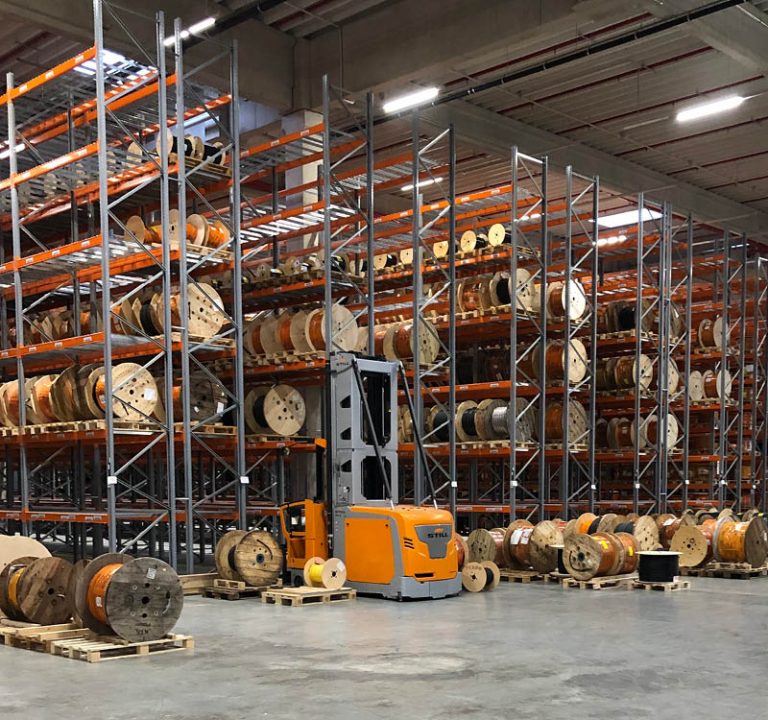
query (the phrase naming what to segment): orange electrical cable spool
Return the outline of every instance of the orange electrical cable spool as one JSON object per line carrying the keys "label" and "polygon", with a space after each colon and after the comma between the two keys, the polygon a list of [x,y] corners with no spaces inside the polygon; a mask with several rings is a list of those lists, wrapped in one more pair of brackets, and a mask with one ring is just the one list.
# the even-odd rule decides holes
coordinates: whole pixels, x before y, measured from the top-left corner
{"label": "orange electrical cable spool", "polygon": [[579,516],[575,525],[575,534],[587,534],[591,526],[597,518],[595,514],[587,512]]}
{"label": "orange electrical cable spool", "polygon": [[699,343],[702,347],[709,348],[716,347],[717,345],[715,338],[715,325],[712,319],[707,318],[700,323],[699,330]]}
{"label": "orange electrical cable spool", "polygon": [[278,318],[277,325],[277,335],[280,343],[284,350],[289,351],[295,349],[291,338],[291,323],[294,316],[290,313],[284,313]]}
{"label": "orange electrical cable spool", "polygon": [[466,282],[461,284],[459,303],[459,305],[464,312],[467,312],[481,309],[480,283]]}
{"label": "orange electrical cable spool", "polygon": [[247,327],[248,338],[250,342],[250,346],[256,355],[266,353],[260,339],[260,334],[261,322],[250,322]]}
{"label": "orange electrical cable spool", "polygon": [[768,552],[768,532],[761,518],[755,518],[745,522],[737,522],[722,519],[717,522],[713,540],[714,553],[715,559],[721,562],[748,563],[753,567],[760,567],[765,563]]}
{"label": "orange electrical cable spool", "polygon": [[5,397],[6,412],[10,420],[13,424],[18,426],[20,422],[19,393],[19,386],[17,381],[11,381],[6,384]]}
{"label": "orange electrical cable spool", "polygon": [[693,515],[686,514],[678,518],[668,518],[662,521],[659,526],[660,534],[660,541],[662,546],[665,550],[669,550],[673,538],[675,534],[681,527],[694,525]]}
{"label": "orange electrical cable spool", "polygon": [[707,554],[705,560],[707,562],[712,559],[714,550],[713,540],[717,524],[717,520],[714,518],[706,518],[701,524],[697,526],[706,539],[707,545]]}
{"label": "orange electrical cable spool", "polygon": [[384,356],[384,341],[388,328],[387,326],[374,326],[374,343],[373,354],[377,356]]}
{"label": "orange electrical cable spool", "polygon": [[477,529],[471,532],[467,539],[467,543],[469,550],[469,560],[473,562],[479,562],[488,560],[493,562],[500,567],[504,566],[504,553],[503,549],[505,529],[499,528],[495,528],[490,530],[482,529]]}
{"label": "orange electrical cable spool", "polygon": [[25,564],[13,570],[8,581],[7,597],[10,606],[14,612],[21,616],[23,616],[19,603],[18,593],[20,580],[26,571],[27,567]]}
{"label": "orange electrical cable spool", "polygon": [[619,539],[623,547],[623,561],[617,573],[618,574],[627,574],[634,573],[637,568],[639,556],[638,557],[639,547],[638,542],[634,535],[624,532],[615,533],[615,537]]}
{"label": "orange electrical cable spool", "polygon": [[547,344],[545,352],[546,375],[547,381],[554,380],[564,380],[563,351],[563,344],[559,342],[552,342]]}
{"label": "orange electrical cable spool", "polygon": [[413,353],[411,347],[411,341],[413,326],[413,322],[405,322],[398,326],[395,332],[393,342],[396,355],[400,359],[404,359],[412,357]]}
{"label": "orange electrical cable spool", "polygon": [[530,543],[529,541],[534,529],[534,525],[528,521],[523,519],[513,521],[506,529],[503,541],[503,556],[505,565],[509,567],[524,569],[528,569],[531,565],[529,555]]}
{"label": "orange electrical cable spool", "polygon": [[309,319],[308,328],[308,333],[309,339],[313,347],[317,349],[324,349],[325,345],[325,341],[323,335],[323,325],[325,313],[322,311],[314,313]]}
{"label": "orange electrical cable spool", "polygon": [[625,556],[624,544],[616,535],[608,533],[594,533],[593,535],[573,534],[564,540],[563,562],[569,574],[577,580],[586,581],[598,576],[616,575],[624,564]]}
{"label": "orange electrical cable spool", "polygon": [[35,395],[35,403],[39,412],[43,414],[47,422],[56,422],[58,419],[53,410],[50,396],[52,383],[56,376],[48,376],[41,377],[34,385],[32,390]]}
{"label": "orange electrical cable spool", "polygon": [[457,533],[454,533],[454,543],[456,547],[457,555],[458,570],[462,569],[469,556],[469,551],[466,539]]}
{"label": "orange electrical cable spool", "polygon": [[546,437],[548,441],[559,441],[563,440],[563,405],[560,403],[551,403],[546,406],[545,415],[545,423]]}
{"label": "orange electrical cable spool", "polygon": [[122,567],[122,563],[113,563],[101,568],[95,575],[88,586],[87,597],[88,608],[92,614],[97,620],[105,625],[109,625],[106,612],[106,596],[112,576]]}
{"label": "orange electrical cable spool", "polygon": [[225,244],[228,240],[228,233],[225,228],[217,223],[209,224],[207,242],[210,247],[219,247]]}

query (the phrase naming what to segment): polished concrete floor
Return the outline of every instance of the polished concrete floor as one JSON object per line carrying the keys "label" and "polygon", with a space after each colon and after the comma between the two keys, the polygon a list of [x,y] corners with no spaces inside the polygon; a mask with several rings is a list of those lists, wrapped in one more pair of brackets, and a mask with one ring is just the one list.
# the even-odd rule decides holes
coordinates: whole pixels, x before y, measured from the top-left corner
{"label": "polished concrete floor", "polygon": [[84,720],[227,720],[273,718],[449,720],[453,718],[571,720],[728,717],[768,718],[768,602],[768,578],[747,580],[696,579],[691,590],[678,593],[564,590],[555,584],[503,585],[493,592],[440,601],[401,603],[367,599],[342,604],[295,609],[262,605],[258,599],[230,602],[189,597],[177,630],[196,635],[195,652],[91,664],[9,648],[0,648],[0,705],[3,717],[31,720],[78,718]]}

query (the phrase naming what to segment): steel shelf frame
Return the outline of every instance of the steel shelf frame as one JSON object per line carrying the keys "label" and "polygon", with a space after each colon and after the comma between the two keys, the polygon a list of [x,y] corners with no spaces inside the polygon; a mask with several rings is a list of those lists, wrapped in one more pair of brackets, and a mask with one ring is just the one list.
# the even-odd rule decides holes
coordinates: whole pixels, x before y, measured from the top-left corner
{"label": "steel shelf frame", "polygon": [[750,399],[751,411],[750,494],[752,507],[758,507],[766,513],[768,497],[765,486],[768,481],[768,461],[766,453],[768,446],[768,259],[758,255],[753,259],[753,327],[752,348],[753,368],[752,385]]}

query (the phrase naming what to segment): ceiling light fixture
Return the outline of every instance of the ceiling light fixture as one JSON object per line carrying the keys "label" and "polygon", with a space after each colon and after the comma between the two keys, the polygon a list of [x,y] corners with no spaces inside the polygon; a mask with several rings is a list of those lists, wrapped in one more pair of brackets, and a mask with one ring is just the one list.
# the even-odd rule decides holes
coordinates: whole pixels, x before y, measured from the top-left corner
{"label": "ceiling light fixture", "polygon": [[438,95],[439,91],[438,87],[426,87],[401,96],[388,101],[383,104],[383,109],[385,113],[390,114],[423,104],[432,100]]}
{"label": "ceiling light fixture", "polygon": [[[418,189],[441,182],[444,178],[440,177],[423,180],[418,182]],[[414,186],[412,183],[401,187],[401,192],[407,192],[413,190]]]}
{"label": "ceiling light fixture", "polygon": [[[640,212],[637,210],[623,212],[605,216],[598,218],[597,223],[600,227],[612,229],[639,223],[640,219]],[[645,207],[642,212],[642,218],[644,222],[657,219],[661,217],[661,213]]]}
{"label": "ceiling light fixture", "polygon": [[746,98],[739,96],[731,96],[717,100],[699,104],[678,112],[675,119],[679,122],[684,122],[693,120],[734,109],[742,104]]}
{"label": "ceiling light fixture", "polygon": [[[186,40],[191,35],[197,35],[209,29],[215,25],[217,20],[215,16],[210,16],[193,24],[187,29],[181,31],[180,36],[182,40]],[[170,36],[165,38],[164,43],[165,47],[171,47],[175,42],[175,35]]]}

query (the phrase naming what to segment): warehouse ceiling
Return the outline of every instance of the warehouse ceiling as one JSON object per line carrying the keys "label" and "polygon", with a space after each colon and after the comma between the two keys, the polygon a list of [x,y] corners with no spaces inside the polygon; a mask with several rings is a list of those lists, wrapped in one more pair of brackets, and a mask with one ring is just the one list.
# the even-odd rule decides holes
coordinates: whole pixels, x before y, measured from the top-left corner
{"label": "warehouse ceiling", "polygon": [[[693,0],[411,0],[221,0],[133,0],[131,10],[147,14],[162,8],[169,19],[180,15],[185,27],[212,14],[221,20],[221,39],[238,38],[241,58],[240,87],[246,96],[282,111],[318,106],[321,76],[325,72],[353,93],[371,88],[382,99],[422,85],[439,85],[440,99],[426,114],[437,124],[453,123],[464,146],[473,149],[479,158],[497,158],[501,169],[514,143],[533,155],[547,153],[556,165],[573,164],[580,172],[599,175],[603,184],[624,192],[642,191],[709,219],[768,241],[768,0],[705,2]],[[4,68],[23,78],[91,42],[91,4],[82,0],[0,0]],[[693,104],[730,95],[748,98],[738,108],[689,123],[677,122],[675,113]],[[107,17],[106,43],[114,35]],[[480,181],[475,161],[471,184]],[[203,57],[204,45],[194,49]]]}

